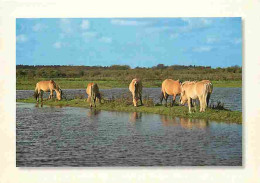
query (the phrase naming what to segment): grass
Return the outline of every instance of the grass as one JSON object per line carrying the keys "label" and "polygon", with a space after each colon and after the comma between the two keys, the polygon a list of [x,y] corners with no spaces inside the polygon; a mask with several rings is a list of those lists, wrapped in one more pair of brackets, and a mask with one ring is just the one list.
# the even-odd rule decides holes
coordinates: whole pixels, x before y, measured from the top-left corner
{"label": "grass", "polygon": [[[230,122],[235,123],[242,124],[242,112],[236,111],[230,111],[224,108],[223,104],[217,104],[217,106],[212,106],[212,108],[206,108],[206,112],[202,113],[198,112],[194,112],[189,115],[187,106],[180,106],[176,105],[172,107],[166,107],[159,104],[154,104],[151,99],[147,98],[143,101],[144,105],[137,107],[133,107],[131,98],[125,98],[121,97],[116,99],[109,99],[111,100],[106,99],[101,101],[101,104],[97,103],[96,109],[101,110],[113,111],[130,112],[138,112],[151,113],[170,116],[190,118],[203,119],[218,121],[223,122]],[[80,107],[89,108],[89,104],[85,100],[80,97],[75,97],[77,98],[69,100],[63,99],[61,101],[53,100],[46,100],[42,103],[45,105],[64,107],[68,106],[73,107]],[[17,102],[32,103],[37,103],[33,97],[28,99],[17,99]],[[199,108],[196,109],[199,110]]]}
{"label": "grass", "polygon": [[[97,80],[95,81],[85,80],[81,78],[53,78],[53,80],[57,82],[63,90],[64,89],[79,89],[86,88],[88,82],[96,82],[99,86],[101,89],[120,88],[127,88],[130,82],[131,81],[115,80]],[[38,81],[45,80],[50,80],[47,78],[25,79],[24,79],[18,78],[16,82],[16,89],[19,90],[34,90],[35,86]],[[230,81],[212,81],[215,88],[216,87],[242,87],[242,81],[228,80]],[[143,81],[143,86],[149,88],[157,87],[161,87],[162,80],[150,80],[148,81]]]}

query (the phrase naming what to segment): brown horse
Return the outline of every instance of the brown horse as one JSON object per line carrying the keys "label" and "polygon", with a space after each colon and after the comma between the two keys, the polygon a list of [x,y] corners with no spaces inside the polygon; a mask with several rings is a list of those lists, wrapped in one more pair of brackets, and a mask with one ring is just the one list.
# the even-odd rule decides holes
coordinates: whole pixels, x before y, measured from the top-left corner
{"label": "brown horse", "polygon": [[137,107],[137,103],[140,98],[141,105],[143,105],[142,100],[142,84],[141,80],[135,78],[135,79],[132,80],[129,86],[129,89],[132,94],[133,98],[133,104],[136,108]]}
{"label": "brown horse", "polygon": [[169,95],[172,95],[173,96],[173,100],[171,106],[172,106],[176,98],[176,96],[181,94],[181,84],[179,80],[177,80],[167,79],[163,81],[161,91],[161,95],[160,99],[161,103],[161,105],[164,98],[166,102],[165,106],[166,105],[167,107],[167,100]]}
{"label": "brown horse", "polygon": [[208,92],[206,100],[207,106],[209,106],[208,103],[209,105],[209,100],[211,95],[213,91],[213,85],[211,81],[209,80],[204,80],[200,81],[206,83],[208,88]]}
{"label": "brown horse", "polygon": [[90,107],[92,107],[92,103],[93,101],[95,108],[96,106],[96,99],[98,99],[100,104],[101,100],[101,94],[100,94],[98,85],[95,83],[89,83],[87,86],[86,92],[88,95],[87,102],[90,102]]}
{"label": "brown horse", "polygon": [[[198,98],[200,103],[200,112],[204,112],[206,108],[207,104],[206,103],[207,96],[209,92],[209,87],[207,83],[201,81],[199,82],[192,81],[194,82],[187,81],[183,83],[182,82],[181,88],[182,86],[182,90],[180,100],[183,105],[188,102],[189,112],[190,114],[191,112],[191,101]],[[196,105],[195,108],[196,110]],[[195,102],[194,103],[195,105]]]}
{"label": "brown horse", "polygon": [[60,87],[52,80],[48,81],[41,81],[37,83],[35,89],[34,96],[36,99],[38,103],[39,101],[39,95],[41,95],[41,103],[43,100],[43,92],[50,92],[50,94],[48,98],[51,99],[53,98],[53,91],[57,92],[56,93],[56,96],[58,100],[61,100],[62,98],[62,91]]}

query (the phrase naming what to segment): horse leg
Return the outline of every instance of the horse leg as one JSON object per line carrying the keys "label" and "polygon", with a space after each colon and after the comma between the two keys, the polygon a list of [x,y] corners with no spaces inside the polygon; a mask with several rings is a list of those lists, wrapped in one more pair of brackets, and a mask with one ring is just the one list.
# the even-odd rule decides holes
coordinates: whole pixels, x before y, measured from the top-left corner
{"label": "horse leg", "polygon": [[94,102],[94,106],[96,109],[96,95],[93,100]]}
{"label": "horse leg", "polygon": [[188,101],[189,114],[190,112],[191,114],[191,98],[189,96]]}
{"label": "horse leg", "polygon": [[92,108],[92,97],[90,97],[90,108]]}
{"label": "horse leg", "polygon": [[143,105],[142,98],[142,94],[139,94],[140,96],[141,107]]}
{"label": "horse leg", "polygon": [[208,93],[207,97],[206,101],[207,99],[207,106],[209,106],[210,95],[212,94]]}
{"label": "horse leg", "polygon": [[204,103],[203,98],[201,95],[199,98],[200,108],[200,112],[203,112],[203,107]]}
{"label": "horse leg", "polygon": [[160,102],[162,106],[162,102],[164,98],[164,96],[163,92],[161,92],[160,98]]}
{"label": "horse leg", "polygon": [[205,112],[207,105],[207,93],[203,98],[203,112]]}
{"label": "horse leg", "polygon": [[49,100],[50,99],[54,98],[53,97],[53,90],[50,90]]}
{"label": "horse leg", "polygon": [[166,103],[165,105],[167,108],[167,100],[169,95],[166,93],[165,94],[165,99]]}
{"label": "horse leg", "polygon": [[197,112],[196,100],[192,100],[193,105],[195,109],[195,112]]}
{"label": "horse leg", "polygon": [[41,93],[41,102],[43,102],[43,91],[41,91],[40,95]]}
{"label": "horse leg", "polygon": [[39,102],[39,98],[41,93],[41,90],[39,88],[37,91],[37,102]]}
{"label": "horse leg", "polygon": [[176,97],[175,93],[173,96],[172,104],[171,102],[171,107],[174,105]]}

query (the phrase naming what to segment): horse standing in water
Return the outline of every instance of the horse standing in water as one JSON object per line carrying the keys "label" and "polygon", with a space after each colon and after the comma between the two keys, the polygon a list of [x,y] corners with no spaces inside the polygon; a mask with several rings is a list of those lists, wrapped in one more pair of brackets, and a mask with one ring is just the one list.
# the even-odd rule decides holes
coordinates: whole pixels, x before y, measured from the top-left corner
{"label": "horse standing in water", "polygon": [[98,85],[95,83],[89,83],[87,86],[86,92],[88,95],[87,102],[90,102],[90,107],[92,107],[92,103],[93,101],[95,108],[96,106],[96,99],[98,99],[100,104],[101,100],[101,94],[100,94]]}
{"label": "horse standing in water", "polygon": [[56,96],[58,100],[61,100],[62,98],[62,91],[60,87],[52,80],[48,81],[41,81],[37,83],[35,89],[34,96],[38,103],[39,101],[39,95],[41,95],[41,102],[43,102],[43,92],[50,92],[50,94],[48,98],[48,99],[52,99],[53,97],[53,91],[57,92],[56,93]]}
{"label": "horse standing in water", "polygon": [[178,80],[167,79],[163,81],[161,91],[162,92],[161,95],[160,99],[161,103],[161,105],[164,98],[166,102],[165,106],[166,105],[167,107],[167,100],[169,95],[172,95],[173,96],[173,100],[171,104],[172,107],[174,102],[175,102],[176,96],[181,94],[181,82],[180,84],[179,80]]}
{"label": "horse standing in water", "polygon": [[135,79],[132,80],[129,86],[129,89],[132,94],[133,98],[133,104],[136,108],[137,107],[137,103],[140,98],[141,105],[143,105],[142,100],[142,84],[141,80],[135,78]]}

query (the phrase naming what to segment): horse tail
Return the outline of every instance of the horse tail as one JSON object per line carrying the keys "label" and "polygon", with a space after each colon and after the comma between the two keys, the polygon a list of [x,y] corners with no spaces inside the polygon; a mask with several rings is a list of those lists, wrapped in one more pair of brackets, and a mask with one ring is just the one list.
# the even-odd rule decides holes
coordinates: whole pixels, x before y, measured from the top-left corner
{"label": "horse tail", "polygon": [[208,95],[210,91],[210,84],[209,83],[205,83],[204,85],[204,89],[203,94],[205,98],[204,101],[205,99],[205,104],[206,106],[205,107],[209,106],[208,105],[208,99],[209,101],[208,96]]}
{"label": "horse tail", "polygon": [[38,89],[38,85],[37,83],[35,89],[34,93],[34,97],[37,101],[38,95],[39,97]]}

